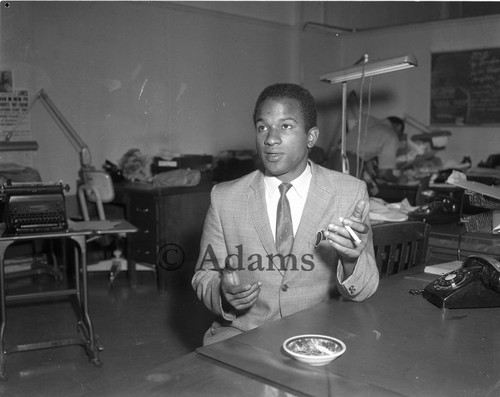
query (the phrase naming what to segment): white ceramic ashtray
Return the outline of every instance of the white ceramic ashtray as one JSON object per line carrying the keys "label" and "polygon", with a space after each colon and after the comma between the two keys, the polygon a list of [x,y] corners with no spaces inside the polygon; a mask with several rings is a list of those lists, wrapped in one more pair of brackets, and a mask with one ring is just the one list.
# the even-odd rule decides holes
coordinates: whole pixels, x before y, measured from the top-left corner
{"label": "white ceramic ashtray", "polygon": [[326,365],[340,356],[346,351],[346,345],[340,340],[329,336],[309,334],[307,335],[301,335],[292,337],[286,340],[283,344],[285,352],[297,360],[312,365],[317,366]]}

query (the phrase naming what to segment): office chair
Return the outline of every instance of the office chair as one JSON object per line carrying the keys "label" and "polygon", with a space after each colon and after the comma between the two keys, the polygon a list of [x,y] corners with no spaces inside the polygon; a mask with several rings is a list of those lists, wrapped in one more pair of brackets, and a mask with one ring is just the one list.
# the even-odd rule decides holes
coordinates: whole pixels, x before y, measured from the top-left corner
{"label": "office chair", "polygon": [[428,251],[428,243],[430,232],[430,225],[421,221],[407,221],[403,222],[392,222],[377,224],[372,226],[375,257],[381,279],[398,273],[412,267],[425,264],[427,259]]}
{"label": "office chair", "polygon": [[[109,174],[103,171],[93,170],[82,170],[82,176],[83,182],[78,188],[78,198],[84,221],[91,221],[87,202],[95,203],[97,209],[97,213],[99,221],[105,221],[106,217],[103,204],[110,202],[114,199],[114,189],[113,182]],[[109,246],[114,242],[116,247],[113,253],[112,263],[109,274],[110,285],[122,269],[122,246],[125,235],[114,236],[107,234],[102,236],[95,236],[89,239],[88,243],[94,239],[99,239],[102,246]],[[98,271],[102,270],[98,263],[96,264],[89,264],[88,271],[94,270]]]}

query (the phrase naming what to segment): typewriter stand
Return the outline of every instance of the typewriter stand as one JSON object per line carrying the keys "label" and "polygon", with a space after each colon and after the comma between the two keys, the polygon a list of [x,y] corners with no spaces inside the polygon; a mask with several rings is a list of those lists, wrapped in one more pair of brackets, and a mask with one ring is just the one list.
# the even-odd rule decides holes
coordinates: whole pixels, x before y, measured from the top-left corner
{"label": "typewriter stand", "polygon": [[[63,231],[54,232],[5,236],[0,237],[0,366],[0,380],[8,380],[5,371],[6,356],[11,353],[73,345],[80,345],[84,347],[90,361],[98,367],[103,366],[98,354],[102,349],[98,344],[88,309],[86,241],[88,235],[93,233],[89,231]],[[55,238],[69,238],[75,242],[75,284],[73,288],[15,295],[6,295],[6,281],[4,265],[5,252],[12,243],[22,240],[45,239],[53,239]],[[44,298],[66,296],[73,296],[77,297],[77,329],[79,337],[41,342],[7,346],[4,339],[6,324],[6,302],[12,302],[26,301],[31,299],[40,300]]]}

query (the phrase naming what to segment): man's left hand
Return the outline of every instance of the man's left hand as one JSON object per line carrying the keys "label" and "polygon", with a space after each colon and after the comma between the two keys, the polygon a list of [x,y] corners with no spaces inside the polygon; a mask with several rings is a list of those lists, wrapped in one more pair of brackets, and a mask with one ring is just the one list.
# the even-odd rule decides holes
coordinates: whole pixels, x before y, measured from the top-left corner
{"label": "man's left hand", "polygon": [[[328,225],[327,231],[325,231],[325,236],[327,240],[339,253],[344,261],[355,263],[357,259],[361,254],[367,244],[368,238],[369,226],[362,222],[362,218],[366,203],[365,201],[361,200],[356,205],[353,214],[347,218],[340,218],[338,222],[333,222]],[[345,226],[349,226],[359,238],[361,242],[356,242]]]}

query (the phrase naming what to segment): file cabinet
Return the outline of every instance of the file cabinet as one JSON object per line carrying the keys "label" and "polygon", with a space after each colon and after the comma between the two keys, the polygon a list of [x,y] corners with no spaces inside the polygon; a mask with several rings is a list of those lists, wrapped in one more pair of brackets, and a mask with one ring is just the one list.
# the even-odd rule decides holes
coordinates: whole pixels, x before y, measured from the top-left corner
{"label": "file cabinet", "polygon": [[127,183],[115,185],[116,196],[114,204],[124,205],[126,219],[138,228],[138,232],[128,236],[126,254],[128,260],[132,260],[137,263],[155,266],[157,272],[159,289],[166,289],[170,273],[175,271],[192,272],[199,253],[199,248],[205,217],[210,201],[210,192],[212,184],[207,183],[192,187],[156,187],[146,183]]}

